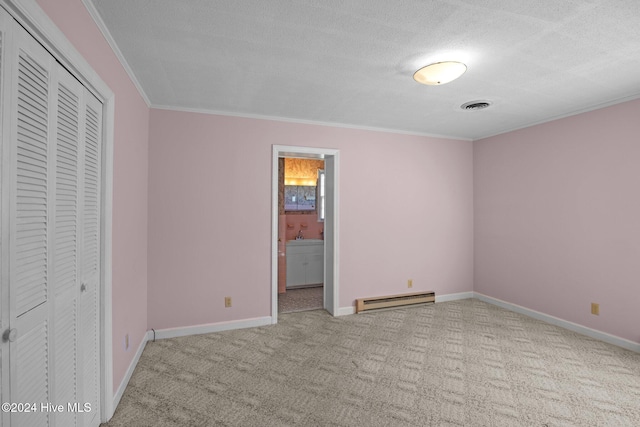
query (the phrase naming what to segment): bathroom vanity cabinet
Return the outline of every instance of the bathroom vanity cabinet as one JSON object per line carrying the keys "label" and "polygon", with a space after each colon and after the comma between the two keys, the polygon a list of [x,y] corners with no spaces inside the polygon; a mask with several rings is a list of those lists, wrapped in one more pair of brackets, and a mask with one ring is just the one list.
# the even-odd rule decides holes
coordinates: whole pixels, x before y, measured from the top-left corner
{"label": "bathroom vanity cabinet", "polygon": [[307,240],[295,240],[287,242],[286,247],[286,263],[287,267],[286,282],[286,287],[289,288],[323,283],[324,257],[324,240],[309,239]]}

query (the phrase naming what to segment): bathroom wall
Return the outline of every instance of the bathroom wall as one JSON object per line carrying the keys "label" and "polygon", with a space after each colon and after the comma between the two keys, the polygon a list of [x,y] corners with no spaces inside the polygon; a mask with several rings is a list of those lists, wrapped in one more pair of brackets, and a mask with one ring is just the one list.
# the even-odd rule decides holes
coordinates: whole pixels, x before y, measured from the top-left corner
{"label": "bathroom wall", "polygon": [[[324,223],[318,221],[318,214],[316,208],[316,212],[293,212],[281,211],[285,215],[284,224],[284,237],[285,241],[295,239],[300,231],[301,231],[304,238],[308,238],[319,239],[323,238]],[[284,184],[287,185],[288,180],[304,180],[308,182],[312,181],[317,182],[317,178],[318,170],[324,168],[324,160],[290,158],[286,158],[282,161],[284,168]]]}
{"label": "bathroom wall", "polygon": [[317,213],[293,212],[285,213],[284,204],[285,193],[284,188],[286,180],[303,180],[308,182],[312,181],[316,182],[318,170],[324,168],[324,160],[291,158],[280,158],[278,166],[279,168],[279,198],[278,259],[278,293],[286,293],[286,241],[295,239],[301,229],[304,238],[323,238],[322,232],[324,228],[323,223],[318,223]]}
{"label": "bathroom wall", "polygon": [[322,233],[324,229],[324,222],[318,222],[318,217],[316,213],[312,214],[289,214],[285,215],[285,237],[287,241],[295,239],[299,231],[301,231],[304,238],[309,239],[322,239],[323,237]]}
{"label": "bathroom wall", "polygon": [[317,171],[324,168],[324,160],[290,158],[286,158],[284,161],[284,167],[285,181],[292,178],[294,179],[317,180]]}
{"label": "bathroom wall", "polygon": [[[339,278],[339,306],[349,308],[360,297],[407,292],[407,279],[413,279],[413,290],[433,290],[439,295],[472,291],[473,263],[473,227],[472,142],[326,126],[152,109],[150,123],[149,172],[149,327],[158,329],[215,323],[269,316],[271,307],[271,198],[272,144],[340,149]],[[224,296],[233,297],[233,307],[224,308]],[[317,226],[311,218],[307,225]]]}
{"label": "bathroom wall", "polygon": [[[496,298],[636,342],[640,342],[640,285],[640,99],[474,142],[475,244],[475,291]],[[591,302],[600,303],[600,316],[591,315]]]}

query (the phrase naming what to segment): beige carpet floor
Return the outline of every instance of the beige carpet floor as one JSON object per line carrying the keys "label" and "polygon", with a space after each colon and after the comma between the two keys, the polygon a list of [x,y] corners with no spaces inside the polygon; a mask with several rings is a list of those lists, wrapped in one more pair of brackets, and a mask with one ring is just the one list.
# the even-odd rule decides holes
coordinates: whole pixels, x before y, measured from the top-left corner
{"label": "beige carpet floor", "polygon": [[493,426],[640,426],[640,355],[476,300],[471,299],[375,313],[334,318],[321,310],[280,315],[278,325],[149,342],[109,426]]}

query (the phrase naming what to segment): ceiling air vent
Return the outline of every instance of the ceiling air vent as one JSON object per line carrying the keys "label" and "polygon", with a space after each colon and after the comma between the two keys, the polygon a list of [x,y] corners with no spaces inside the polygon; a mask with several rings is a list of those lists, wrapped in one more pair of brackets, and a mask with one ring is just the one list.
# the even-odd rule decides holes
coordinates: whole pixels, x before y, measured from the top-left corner
{"label": "ceiling air vent", "polygon": [[461,109],[468,111],[473,111],[480,110],[488,108],[491,104],[491,102],[487,101],[471,101],[461,105]]}

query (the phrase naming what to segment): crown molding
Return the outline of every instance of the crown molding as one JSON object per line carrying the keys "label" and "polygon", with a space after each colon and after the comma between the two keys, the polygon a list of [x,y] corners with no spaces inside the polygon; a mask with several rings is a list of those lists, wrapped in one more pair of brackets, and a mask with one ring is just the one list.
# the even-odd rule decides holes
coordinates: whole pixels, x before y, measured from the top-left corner
{"label": "crown molding", "polygon": [[146,104],[148,108],[151,108],[151,103],[141,84],[119,48],[95,6],[90,0],[82,0],[82,2],[109,45],[118,59],[127,74]]}
{"label": "crown molding", "polygon": [[473,141],[477,141],[493,137],[543,124],[597,110],[640,99],[640,92],[592,105],[575,111],[554,115],[538,121],[526,123],[522,125],[517,126],[495,133],[479,137],[473,139]]}
{"label": "crown molding", "polygon": [[329,122],[290,118],[284,117],[245,113],[230,112],[206,109],[202,108],[194,108],[152,104],[150,108],[154,109],[193,113],[234,117],[274,121],[290,123],[313,125],[360,130],[417,136],[469,142],[473,140],[468,138],[409,131],[398,129],[385,128],[334,122]]}

